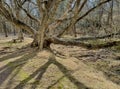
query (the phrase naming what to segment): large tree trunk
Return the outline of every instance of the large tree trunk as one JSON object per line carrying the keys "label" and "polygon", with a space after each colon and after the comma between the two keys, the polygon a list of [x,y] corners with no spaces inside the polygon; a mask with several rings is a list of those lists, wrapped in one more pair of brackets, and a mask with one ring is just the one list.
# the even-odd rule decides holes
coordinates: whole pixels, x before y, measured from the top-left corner
{"label": "large tree trunk", "polygon": [[85,43],[81,41],[71,40],[64,39],[60,38],[62,39],[55,37],[48,40],[49,43],[59,44],[66,45],[70,45],[74,46],[83,47],[89,49],[94,49],[105,48],[119,45],[120,43],[120,41],[104,42],[106,43],[97,44]]}
{"label": "large tree trunk", "polygon": [[16,36],[16,32],[15,27],[13,31],[14,36]]}
{"label": "large tree trunk", "polygon": [[38,37],[39,37],[38,40],[39,44],[38,42],[39,45],[39,49],[41,50],[44,48],[45,36],[45,28],[44,26],[41,32]]}
{"label": "large tree trunk", "polygon": [[[33,40],[33,42],[31,43],[31,47],[38,47],[39,48],[39,50],[42,50],[43,48],[50,48],[50,45],[52,42],[50,39],[46,39],[44,34],[44,36],[42,35],[42,36],[40,34],[37,33],[37,34],[36,33]],[[41,36],[42,38],[40,38]],[[41,41],[41,40],[43,40]],[[43,37],[42,36],[43,36]]]}
{"label": "large tree trunk", "polygon": [[72,29],[73,29],[74,38],[75,37],[77,37],[76,26],[74,25]]}
{"label": "large tree trunk", "polygon": [[8,33],[6,28],[4,28],[5,37],[8,37]]}
{"label": "large tree trunk", "polygon": [[24,39],[24,36],[22,30],[19,30],[18,35],[18,39],[21,43]]}
{"label": "large tree trunk", "polygon": [[3,24],[3,28],[5,35],[5,37],[8,37],[8,32],[6,27],[6,23],[4,21]]}

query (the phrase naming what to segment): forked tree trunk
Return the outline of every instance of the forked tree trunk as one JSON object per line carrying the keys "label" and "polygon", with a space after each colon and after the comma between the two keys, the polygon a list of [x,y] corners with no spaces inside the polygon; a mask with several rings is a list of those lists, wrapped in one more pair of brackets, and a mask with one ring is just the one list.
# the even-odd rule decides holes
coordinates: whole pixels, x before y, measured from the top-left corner
{"label": "forked tree trunk", "polygon": [[[33,41],[31,44],[32,47],[38,47],[39,48],[39,50],[42,50],[43,48],[50,48],[50,45],[52,42],[51,39],[46,39],[44,34],[44,36],[43,35],[41,36],[40,34],[37,33],[37,34],[35,34]],[[43,36],[43,37],[42,36]],[[40,38],[41,37],[41,38]]]}

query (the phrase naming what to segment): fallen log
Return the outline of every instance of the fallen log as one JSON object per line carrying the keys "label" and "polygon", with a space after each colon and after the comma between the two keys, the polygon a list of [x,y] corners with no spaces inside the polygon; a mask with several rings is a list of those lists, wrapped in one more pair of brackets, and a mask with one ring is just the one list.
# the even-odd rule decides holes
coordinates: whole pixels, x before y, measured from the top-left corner
{"label": "fallen log", "polygon": [[78,40],[82,41],[91,40],[103,39],[112,37],[116,35],[120,35],[120,32],[116,32],[118,33],[114,33],[102,36],[90,37],[84,37],[72,39],[74,40]]}
{"label": "fallen log", "polygon": [[50,41],[52,42],[50,43],[59,44],[60,44],[68,46],[69,45],[83,47],[89,49],[93,49],[106,48],[114,46],[120,45],[120,41],[104,42],[106,43],[95,44],[87,43],[80,41],[72,40],[74,39],[69,40],[61,38],[60,38],[55,37],[49,40]]}

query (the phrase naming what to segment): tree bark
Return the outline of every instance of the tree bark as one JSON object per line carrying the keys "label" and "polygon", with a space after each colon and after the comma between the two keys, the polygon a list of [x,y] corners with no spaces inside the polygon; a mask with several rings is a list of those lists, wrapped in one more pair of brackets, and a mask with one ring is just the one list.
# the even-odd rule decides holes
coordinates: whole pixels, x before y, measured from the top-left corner
{"label": "tree bark", "polygon": [[5,37],[8,37],[8,31],[7,30],[5,22],[3,25],[5,27],[3,28],[5,35]]}
{"label": "tree bark", "polygon": [[108,42],[100,44],[95,44],[85,43],[81,41],[71,40],[64,39],[60,38],[62,39],[58,38],[54,37],[54,38],[49,39],[49,43],[60,44],[68,46],[69,45],[75,46],[82,47],[89,49],[93,49],[106,48],[119,45],[120,43],[120,41],[116,41]]}
{"label": "tree bark", "polygon": [[21,43],[24,39],[24,38],[22,30],[19,30],[18,35],[18,39]]}

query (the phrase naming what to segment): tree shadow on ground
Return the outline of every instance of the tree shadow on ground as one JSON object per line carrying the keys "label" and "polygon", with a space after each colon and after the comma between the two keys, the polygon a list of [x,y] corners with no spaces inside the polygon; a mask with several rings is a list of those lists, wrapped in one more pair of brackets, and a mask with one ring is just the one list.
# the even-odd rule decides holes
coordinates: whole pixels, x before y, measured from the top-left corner
{"label": "tree shadow on ground", "polygon": [[35,80],[37,80],[33,83],[33,87],[32,85],[31,89],[35,89],[37,86],[44,73],[45,73],[47,69],[52,62],[50,59],[49,61],[42,66],[38,69],[32,74],[22,81],[20,81],[22,82],[18,84],[14,89],[23,89],[27,82],[29,81],[36,76],[37,76]]}
{"label": "tree shadow on ground", "polygon": [[0,62],[2,62],[6,60],[14,58],[25,54],[25,52],[26,54],[28,50],[29,52],[30,48],[21,48],[21,49],[14,51],[13,52],[9,54],[10,53],[6,53],[9,55],[6,55],[0,58]]}
{"label": "tree shadow on ground", "polygon": [[53,84],[52,84],[45,89],[50,89],[51,88],[60,81],[63,77],[67,77],[77,88],[78,89],[91,89],[89,88],[82,83],[80,82],[73,76],[72,75],[68,69],[63,65],[56,60],[55,58],[51,57],[49,57],[49,59],[47,63],[46,63],[38,69],[32,74],[18,84],[14,89],[24,89],[24,88],[31,79],[35,78],[35,82],[32,84],[31,89],[35,89],[38,87],[36,86],[40,84],[39,83],[42,78],[42,77],[46,71],[48,67],[52,64],[56,65],[59,69],[64,75],[65,76],[63,76],[59,79]]}
{"label": "tree shadow on ground", "polygon": [[23,51],[23,53],[18,53],[16,56],[14,51],[12,54],[2,57],[1,60],[4,61],[8,59],[10,58],[8,57],[12,58],[16,58],[14,57],[22,56],[20,58],[16,59],[13,61],[8,63],[2,67],[0,69],[0,85],[3,84],[4,81],[8,79],[6,78],[10,77],[8,76],[14,72],[12,71],[15,71],[16,69],[16,71],[11,77],[9,80],[9,83],[17,74],[17,72],[18,74],[20,70],[28,61],[29,60],[36,56],[37,52],[34,51],[36,50],[32,50],[28,48],[25,50],[26,49],[22,49],[18,51],[15,52],[19,52]]}

